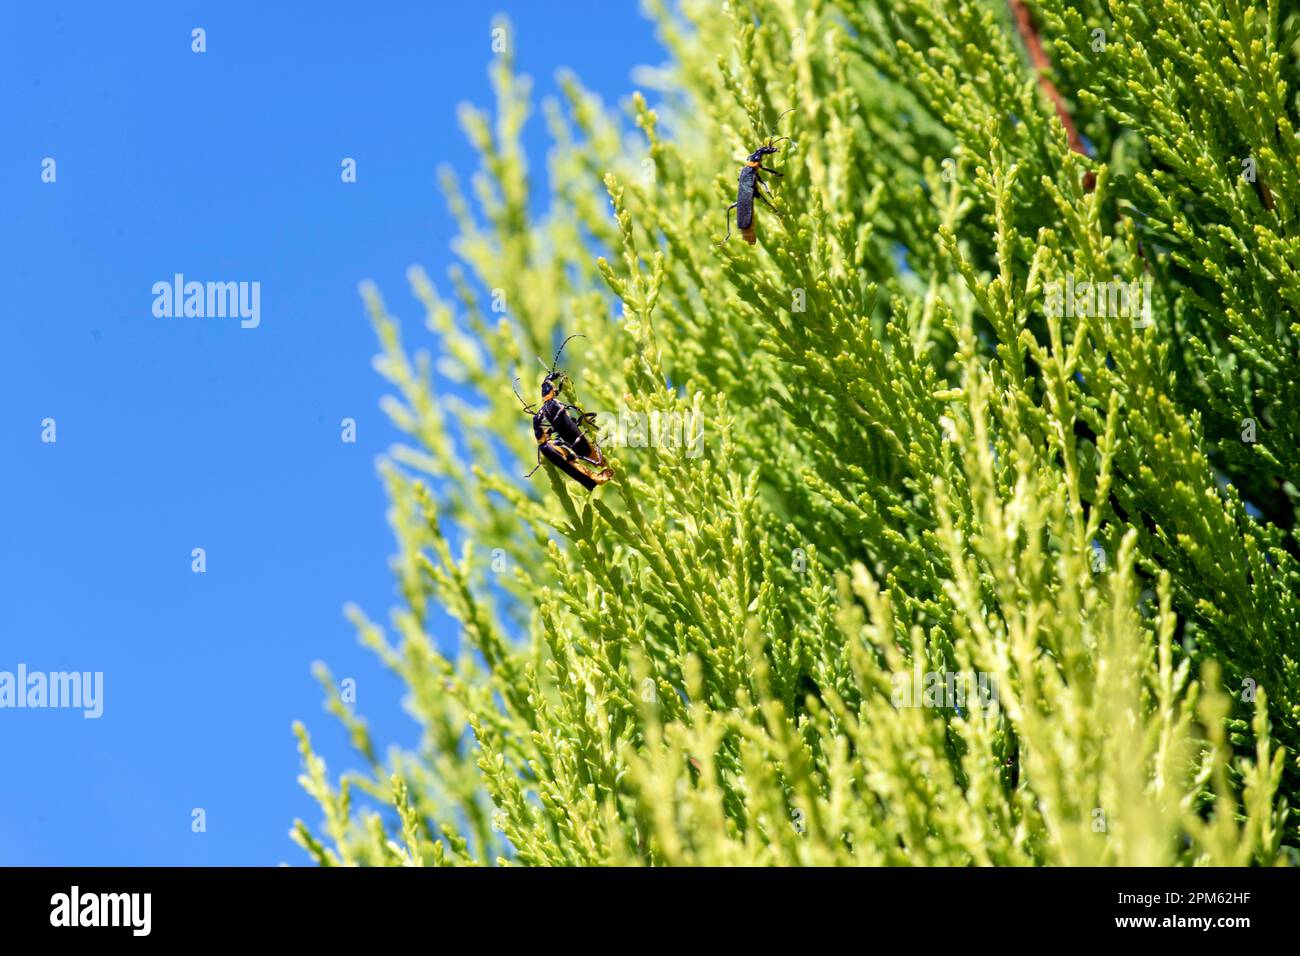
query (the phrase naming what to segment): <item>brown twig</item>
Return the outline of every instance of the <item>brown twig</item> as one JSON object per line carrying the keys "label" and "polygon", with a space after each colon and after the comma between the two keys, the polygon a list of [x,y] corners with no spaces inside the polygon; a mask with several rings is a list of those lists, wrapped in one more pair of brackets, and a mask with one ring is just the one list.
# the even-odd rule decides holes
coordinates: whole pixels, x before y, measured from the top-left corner
{"label": "brown twig", "polygon": [[[1051,101],[1060,120],[1066,131],[1070,148],[1080,155],[1091,158],[1077,127],[1067,107],[1063,96],[1050,78],[1052,64],[1043,47],[1039,34],[1024,0],[1008,0],[1011,11],[1034,68],[1038,75],[1040,87]],[[1095,174],[1090,170],[1085,174],[1084,187],[1090,192],[1095,186]]]}

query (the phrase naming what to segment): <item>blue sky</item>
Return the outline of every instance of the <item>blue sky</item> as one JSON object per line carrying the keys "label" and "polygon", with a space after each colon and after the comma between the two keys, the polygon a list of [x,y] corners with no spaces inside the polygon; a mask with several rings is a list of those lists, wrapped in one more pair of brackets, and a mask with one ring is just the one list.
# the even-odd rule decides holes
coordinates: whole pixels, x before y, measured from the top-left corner
{"label": "blue sky", "polygon": [[[396,600],[387,561],[393,549],[374,460],[398,437],[377,407],[385,386],[369,365],[376,348],[356,288],[372,278],[417,341],[422,317],[407,291],[406,266],[421,263],[436,280],[445,275],[453,226],[436,186],[435,168],[445,162],[466,176],[476,165],[455,121],[458,102],[490,106],[491,14],[499,9],[514,20],[518,68],[534,78],[536,98],[555,93],[554,71],[566,66],[611,103],[632,92],[631,69],[665,58],[637,4],[527,0],[494,4],[460,3],[263,3],[11,4],[0,32],[0,261],[4,262],[0,347],[0,670],[103,672],[103,716],[86,720],[78,710],[0,708],[0,865],[273,864],[307,859],[286,835],[295,815],[318,824],[316,805],[300,790],[291,722],[301,717],[335,773],[356,764],[308,669],[316,658],[357,682],[358,705],[382,743],[414,741],[414,726],[400,710],[400,685],[358,643],[340,608],[352,600],[383,623]],[[237,319],[154,317],[152,286],[178,273],[194,280],[260,282],[260,326],[244,330]],[[535,114],[526,137],[534,171],[544,169],[545,129]],[[340,182],[342,158],[357,159],[357,183]],[[357,420],[357,443],[339,440],[344,417]],[[206,53],[190,50],[194,27],[206,29]],[[206,549],[206,573],[191,572],[191,552]],[[207,832],[191,832],[192,809],[205,810]],[[55,159],[56,182],[41,182],[44,158]],[[42,442],[42,420],[54,419],[57,441]]]}

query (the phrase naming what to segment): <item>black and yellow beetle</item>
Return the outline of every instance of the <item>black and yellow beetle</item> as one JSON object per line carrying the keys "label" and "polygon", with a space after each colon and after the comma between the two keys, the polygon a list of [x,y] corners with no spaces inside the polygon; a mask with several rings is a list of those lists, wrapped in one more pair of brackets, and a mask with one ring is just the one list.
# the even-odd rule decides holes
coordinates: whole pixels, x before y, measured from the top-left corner
{"label": "black and yellow beetle", "polygon": [[556,353],[551,367],[541,384],[541,406],[536,407],[525,402],[518,392],[517,381],[515,391],[525,411],[531,415],[538,452],[537,466],[524,477],[530,477],[541,466],[543,457],[589,491],[608,481],[614,474],[597,443],[584,429],[595,425],[596,413],[587,413],[576,405],[563,403],[560,398],[568,374],[557,368],[559,358],[568,342],[581,334],[574,334],[565,339]]}
{"label": "black and yellow beetle", "polygon": [[[760,170],[779,176],[784,176],[781,172],[766,166],[762,162],[765,156],[780,152],[776,144],[783,141],[790,141],[790,136],[770,140],[766,145],[761,146],[748,156],[741,169],[736,202],[727,207],[727,232],[720,244],[730,238],[730,210],[736,209],[736,224],[746,242],[753,245],[756,241],[753,225],[754,213],[754,198],[758,199],[775,212],[775,208],[763,193],[770,192],[760,174]],[[795,110],[791,108],[779,116],[777,122],[785,115]]]}

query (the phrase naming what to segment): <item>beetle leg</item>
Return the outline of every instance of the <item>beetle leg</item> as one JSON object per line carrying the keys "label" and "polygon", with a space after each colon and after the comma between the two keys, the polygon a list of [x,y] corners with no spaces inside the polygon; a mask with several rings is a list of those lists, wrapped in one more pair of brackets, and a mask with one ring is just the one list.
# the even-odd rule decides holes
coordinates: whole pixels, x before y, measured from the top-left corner
{"label": "beetle leg", "polygon": [[597,447],[595,452],[598,458],[591,458],[579,454],[569,446],[565,446],[569,451],[573,460],[579,460],[585,462],[598,468],[603,468],[608,465]]}
{"label": "beetle leg", "polygon": [[542,461],[542,442],[539,442],[537,446],[537,465],[528,473],[523,477],[529,478],[541,467]]}
{"label": "beetle leg", "polygon": [[724,239],[714,243],[717,244],[721,244],[729,239],[730,233],[731,219],[730,212],[737,207],[738,203],[732,203],[726,210],[727,231]]}
{"label": "beetle leg", "polygon": [[778,176],[782,176],[784,174],[772,168],[764,166],[759,166],[763,170]]}
{"label": "beetle leg", "polygon": [[572,411],[577,412],[576,422],[580,426],[589,426],[596,427],[597,413],[593,412],[586,412],[578,406],[571,404],[567,404],[563,406],[566,411]]}
{"label": "beetle leg", "polygon": [[755,179],[756,185],[755,194],[758,198],[763,200],[771,208],[776,209],[764,198],[764,192],[769,196],[774,195],[766,182],[761,177],[756,174]]}
{"label": "beetle leg", "polygon": [[543,434],[537,440],[537,463],[535,467],[523,477],[529,478],[542,466],[542,449],[543,445],[553,442],[555,438],[553,431],[548,426]]}
{"label": "beetle leg", "polygon": [[567,407],[578,412],[577,421],[579,425],[587,425],[595,427],[597,418],[597,413],[593,412],[585,412],[576,406],[569,406]]}
{"label": "beetle leg", "polygon": [[578,460],[588,463],[597,467],[605,467],[604,457],[597,446],[595,452],[598,457],[593,459],[578,453],[572,446],[557,435],[551,435],[549,442],[552,447],[558,450],[571,461]]}
{"label": "beetle leg", "polygon": [[[755,196],[759,199],[773,211],[779,213],[775,206],[764,196],[763,192],[759,190],[755,190]],[[765,185],[763,189],[766,189]]]}

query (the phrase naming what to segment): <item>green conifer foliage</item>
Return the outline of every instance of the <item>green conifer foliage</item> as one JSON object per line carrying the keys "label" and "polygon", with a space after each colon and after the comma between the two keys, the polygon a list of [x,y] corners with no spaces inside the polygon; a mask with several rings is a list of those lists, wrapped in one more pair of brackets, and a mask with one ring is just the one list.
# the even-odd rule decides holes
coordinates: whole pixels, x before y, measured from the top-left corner
{"label": "green conifer foliage", "polygon": [[[300,820],[293,835],[319,864],[694,864],[1129,865],[1286,863],[1300,842],[1287,805],[1300,786],[1300,550],[1294,532],[1300,464],[1300,175],[1296,88],[1300,4],[1222,0],[1043,0],[1033,3],[882,0],[685,0],[653,12],[672,58],[659,113],[634,95],[625,122],[568,76],[563,104],[548,104],[550,205],[537,217],[519,133],[530,112],[529,87],[504,53],[494,62],[495,113],[466,108],[461,121],[483,160],[468,197],[450,174],[444,185],[461,232],[449,291],[415,268],[409,279],[428,326],[412,349],[375,288],[362,290],[383,349],[376,365],[394,389],[386,411],[410,439],[384,462],[402,603],[386,629],[353,608],[360,636],[406,684],[421,744],[383,756],[322,668],[331,710],[347,725],[364,768],[333,781],[299,726],[305,785],[324,809],[320,836]],[[576,332],[564,358],[573,400],[602,418],[699,422],[700,446],[604,441],[616,477],[590,494],[546,465],[527,483],[536,443],[510,382],[536,395],[536,359]],[[721,240],[739,162],[781,123],[772,209],[756,208],[757,244]],[[446,654],[432,635],[452,630],[460,647]]]}

